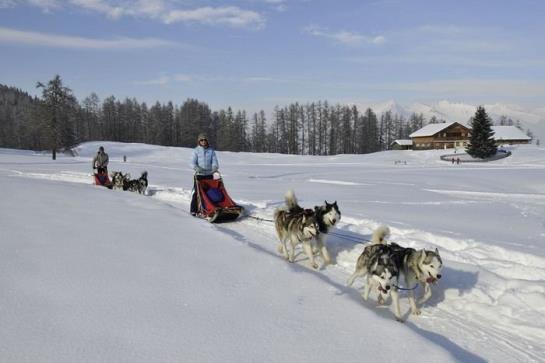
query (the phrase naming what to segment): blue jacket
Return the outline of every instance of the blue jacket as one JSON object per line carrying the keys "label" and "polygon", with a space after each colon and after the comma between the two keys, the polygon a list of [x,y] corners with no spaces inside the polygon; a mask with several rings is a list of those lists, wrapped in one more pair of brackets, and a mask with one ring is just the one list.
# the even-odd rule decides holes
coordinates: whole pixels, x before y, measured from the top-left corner
{"label": "blue jacket", "polygon": [[194,149],[192,159],[191,165],[197,175],[210,175],[217,171],[219,167],[218,161],[214,149],[210,147],[204,148],[199,145]]}

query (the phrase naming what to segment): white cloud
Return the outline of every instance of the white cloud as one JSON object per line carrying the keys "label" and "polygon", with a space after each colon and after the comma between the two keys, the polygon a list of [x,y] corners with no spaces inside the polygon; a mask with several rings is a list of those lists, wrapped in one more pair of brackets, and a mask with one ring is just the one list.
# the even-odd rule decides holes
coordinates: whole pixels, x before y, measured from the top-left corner
{"label": "white cloud", "polygon": [[102,39],[81,37],[47,33],[24,31],[13,29],[0,27],[0,43],[8,44],[23,45],[78,49],[110,49],[114,50],[125,49],[131,49],[152,48],[179,45],[176,43],[165,40],[153,38],[138,38],[119,37],[111,39]]}
{"label": "white cloud", "polygon": [[33,6],[41,8],[43,11],[48,12],[61,8],[61,4],[56,0],[27,0],[28,3]]}
{"label": "white cloud", "polygon": [[133,83],[137,85],[165,85],[169,83],[170,82],[170,78],[171,77],[163,75],[165,76],[161,76],[155,79],[144,81],[134,81]]}
{"label": "white cloud", "polygon": [[192,80],[192,77],[188,75],[184,74],[176,74],[171,76],[169,75],[162,75],[157,78],[149,80],[143,81],[134,81],[133,83],[137,85],[157,85],[162,86],[175,82],[188,82]]}
{"label": "white cloud", "polygon": [[252,82],[267,82],[274,81],[276,80],[270,77],[254,76],[256,77],[248,77],[244,79],[244,80]]}
{"label": "white cloud", "polygon": [[492,57],[472,57],[461,55],[453,55],[452,54],[439,53],[426,53],[422,54],[404,53],[400,53],[396,55],[378,56],[361,56],[343,57],[339,59],[347,62],[365,64],[401,64],[424,65],[456,66],[465,67],[488,68],[510,68],[541,67],[545,66],[545,60],[540,58],[526,58],[522,59],[513,57],[500,59]]}
{"label": "white cloud", "polygon": [[158,18],[168,11],[165,1],[161,0],[140,0],[129,3],[121,2],[115,2],[104,0],[70,0],[70,3],[74,6],[102,14],[114,19],[117,19],[124,16],[140,16],[154,18]]}
{"label": "white cloud", "polygon": [[310,26],[304,29],[305,32],[313,36],[326,38],[345,45],[354,46],[360,46],[366,44],[376,44],[374,45],[382,44],[386,41],[385,37],[381,35],[377,36],[368,36],[353,32],[343,31],[339,31],[335,32],[325,29],[313,26]]}
{"label": "white cloud", "polygon": [[126,15],[130,13],[125,7],[119,6],[112,6],[109,2],[101,0],[70,0],[70,3],[81,8],[92,11],[104,14],[114,19],[120,18],[121,16]]}
{"label": "white cloud", "polygon": [[285,0],[265,0],[265,3],[272,6],[275,10],[279,12],[283,12],[287,10],[287,1]]}
{"label": "white cloud", "polygon": [[177,74],[173,76],[173,80],[177,82],[188,82],[192,80],[192,77],[188,75],[184,74]]}
{"label": "white cloud", "polygon": [[261,28],[265,25],[265,20],[259,13],[252,11],[244,10],[234,6],[229,6],[227,7],[203,7],[192,10],[173,10],[169,12],[162,17],[165,23],[169,24],[179,22],[194,22],[212,25],[218,24],[236,27],[252,27]]}
{"label": "white cloud", "polygon": [[10,8],[15,6],[16,4],[14,0],[0,0],[0,9],[6,8]]}
{"label": "white cloud", "polygon": [[[171,0],[139,0],[135,1],[117,0],[70,0],[63,2],[56,0],[0,0],[0,7],[12,7],[18,4],[26,4],[40,8],[47,12],[70,6],[105,15],[110,18],[117,19],[127,16],[149,18],[168,24],[182,22],[212,25],[222,25],[243,28],[263,28],[266,21],[263,15],[255,11],[242,9],[236,6],[222,6],[216,7],[208,6],[189,9],[179,9],[179,1]],[[285,1],[274,1],[272,5],[283,7]]]}
{"label": "white cloud", "polygon": [[167,6],[163,0],[138,0],[134,5],[136,13],[141,15],[148,16],[154,18],[158,17],[163,14],[167,11]]}

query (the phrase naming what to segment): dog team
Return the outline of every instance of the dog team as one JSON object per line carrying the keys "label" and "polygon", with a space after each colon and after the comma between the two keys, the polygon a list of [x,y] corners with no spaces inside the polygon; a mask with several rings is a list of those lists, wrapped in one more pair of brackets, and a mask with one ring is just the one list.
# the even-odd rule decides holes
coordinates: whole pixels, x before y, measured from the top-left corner
{"label": "dog team", "polygon": [[[391,231],[387,226],[380,226],[373,232],[371,243],[366,246],[357,261],[355,271],[348,279],[347,285],[352,286],[356,278],[361,278],[365,279],[365,285],[361,294],[364,300],[368,299],[370,292],[376,289],[378,304],[384,304],[391,295],[394,308],[394,314],[397,321],[403,321],[400,311],[398,290],[408,290],[409,301],[412,314],[419,315],[420,311],[416,303],[421,304],[428,300],[432,295],[431,286],[441,278],[442,260],[437,249],[433,251],[424,249],[418,250],[402,247],[395,243],[386,241]],[[298,203],[293,191],[289,191],[285,196],[285,207],[276,210],[274,216],[275,227],[279,240],[278,250],[290,263],[295,261],[295,247],[301,245],[313,268],[318,269],[318,265],[314,255],[319,253],[325,265],[332,262],[326,246],[326,238],[329,232],[341,218],[341,213],[336,201],[332,204],[325,201],[323,205],[308,209],[302,208]],[[419,282],[424,286],[424,295],[416,302],[414,294],[414,290]],[[405,289],[399,286],[402,279]]]}
{"label": "dog team", "polygon": [[[145,170],[138,179],[131,179],[131,175],[128,173],[124,174],[118,170],[111,173],[111,185],[109,185],[110,189],[120,189],[127,191],[137,192],[140,194],[145,194],[148,184],[148,180],[147,178],[148,174]],[[109,156],[105,151],[103,146],[100,146],[92,161],[92,168],[97,170],[97,173],[108,173]]]}
{"label": "dog team", "polygon": [[124,174],[119,171],[115,171],[111,173],[111,178],[113,189],[121,189],[127,191],[137,192],[144,195],[148,185],[147,171],[142,172],[141,176],[137,179],[131,179],[131,175],[128,173]]}

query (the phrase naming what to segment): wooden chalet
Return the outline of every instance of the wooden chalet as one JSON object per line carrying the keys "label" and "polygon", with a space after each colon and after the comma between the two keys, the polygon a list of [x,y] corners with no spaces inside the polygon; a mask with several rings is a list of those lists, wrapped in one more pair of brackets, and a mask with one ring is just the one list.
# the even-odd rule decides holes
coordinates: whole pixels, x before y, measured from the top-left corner
{"label": "wooden chalet", "polygon": [[413,144],[412,140],[408,139],[397,139],[392,143],[391,148],[394,150],[407,150],[412,149],[413,145]]}
{"label": "wooden chalet", "polygon": [[531,137],[527,136],[523,131],[514,126],[492,126],[492,130],[495,132],[493,136],[495,140],[497,145],[510,144],[510,145],[517,144],[527,144],[531,142]]}
{"label": "wooden chalet", "polygon": [[412,140],[414,150],[438,149],[457,148],[465,148],[469,142],[470,130],[469,128],[457,122],[452,122],[448,123],[429,124],[409,135]]}

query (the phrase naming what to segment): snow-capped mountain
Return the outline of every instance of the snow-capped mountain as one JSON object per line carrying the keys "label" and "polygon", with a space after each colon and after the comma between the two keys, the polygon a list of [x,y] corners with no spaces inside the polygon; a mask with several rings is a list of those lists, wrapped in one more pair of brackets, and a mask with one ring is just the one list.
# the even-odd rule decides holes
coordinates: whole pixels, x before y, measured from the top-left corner
{"label": "snow-capped mountain", "polygon": [[[372,104],[364,107],[371,107],[376,114],[379,115],[387,111],[400,115],[406,118],[410,117],[411,113],[423,114],[427,121],[434,116],[439,120],[452,121],[467,124],[470,119],[475,113],[477,105],[473,105],[464,103],[452,102],[445,100],[432,104],[416,103],[406,106],[400,104],[394,100]],[[517,105],[496,103],[483,105],[491,118],[496,122],[503,116],[510,118],[515,122],[519,121],[524,131],[530,129],[536,138],[545,140],[545,107],[532,110],[526,110]]]}

